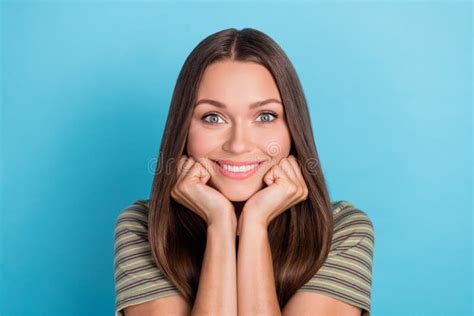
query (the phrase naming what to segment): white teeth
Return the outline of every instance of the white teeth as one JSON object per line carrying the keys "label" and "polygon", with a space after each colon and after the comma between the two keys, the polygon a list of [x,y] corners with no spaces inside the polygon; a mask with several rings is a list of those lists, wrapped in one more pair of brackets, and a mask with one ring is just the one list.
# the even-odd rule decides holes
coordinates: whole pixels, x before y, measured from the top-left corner
{"label": "white teeth", "polygon": [[231,166],[223,164],[222,165],[223,169],[233,172],[246,172],[253,169],[258,166],[258,164],[241,166]]}

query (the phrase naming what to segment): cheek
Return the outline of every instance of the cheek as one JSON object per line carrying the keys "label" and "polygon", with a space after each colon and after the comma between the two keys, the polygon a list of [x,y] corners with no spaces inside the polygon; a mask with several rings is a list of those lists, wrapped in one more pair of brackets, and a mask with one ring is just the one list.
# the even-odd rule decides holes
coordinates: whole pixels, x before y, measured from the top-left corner
{"label": "cheek", "polygon": [[213,142],[216,138],[210,137],[196,126],[197,125],[191,124],[188,132],[187,143],[186,147],[188,156],[199,157],[206,157],[212,150],[216,146]]}
{"label": "cheek", "polygon": [[261,149],[269,156],[277,158],[282,157],[286,157],[289,155],[291,148],[291,137],[287,129],[279,129],[270,134],[263,137],[259,138],[259,144]]}

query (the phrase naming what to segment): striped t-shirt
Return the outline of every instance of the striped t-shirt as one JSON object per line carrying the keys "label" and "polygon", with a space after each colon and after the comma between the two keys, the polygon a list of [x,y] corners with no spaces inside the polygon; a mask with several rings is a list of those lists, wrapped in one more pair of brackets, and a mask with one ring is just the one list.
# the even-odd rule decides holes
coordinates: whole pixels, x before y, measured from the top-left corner
{"label": "striped t-shirt", "polygon": [[[359,209],[355,208],[351,202],[342,200],[332,202],[334,221],[334,231],[331,248],[326,261],[313,278],[300,288],[297,292],[306,291],[320,293],[361,308],[363,316],[369,316],[371,304],[372,264],[374,249],[374,230],[372,222],[366,213]],[[115,224],[114,272],[115,286],[115,316],[123,316],[125,307],[168,296],[180,294],[178,290],[163,274],[155,264],[152,256],[148,239],[148,208],[135,202],[120,213]],[[140,200],[145,203],[149,200]]]}

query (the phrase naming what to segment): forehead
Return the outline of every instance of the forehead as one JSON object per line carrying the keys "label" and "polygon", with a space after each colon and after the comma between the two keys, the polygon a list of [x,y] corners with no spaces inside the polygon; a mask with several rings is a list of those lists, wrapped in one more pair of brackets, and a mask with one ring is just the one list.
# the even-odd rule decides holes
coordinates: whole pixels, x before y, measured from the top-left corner
{"label": "forehead", "polygon": [[218,101],[233,103],[232,101],[238,100],[248,103],[259,100],[269,98],[275,98],[280,99],[279,90],[270,72],[263,66],[259,64],[251,62],[230,61],[226,60],[209,65],[205,70],[199,86],[197,95],[198,99],[203,98],[214,98],[220,100]]}

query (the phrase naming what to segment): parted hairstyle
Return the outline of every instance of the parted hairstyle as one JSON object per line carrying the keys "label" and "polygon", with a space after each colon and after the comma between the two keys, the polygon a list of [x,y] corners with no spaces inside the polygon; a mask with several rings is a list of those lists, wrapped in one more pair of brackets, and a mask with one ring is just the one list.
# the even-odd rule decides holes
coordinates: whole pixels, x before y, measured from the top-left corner
{"label": "parted hairstyle", "polygon": [[215,62],[227,60],[257,63],[266,67],[272,75],[280,93],[292,141],[290,154],[296,157],[309,191],[307,199],[286,210],[270,222],[268,228],[276,289],[280,307],[282,309],[294,293],[315,275],[327,258],[331,244],[333,232],[333,219],[329,195],[316,148],[307,103],[297,74],[288,57],[275,41],[264,33],[252,28],[244,28],[240,30],[229,28],[209,35],[195,47],[185,61],[177,79],[159,151],[150,198],[146,203],[149,210],[148,217],[148,236],[154,261],[166,277],[178,290],[190,305],[194,306],[207,238],[207,224],[200,216],[175,201],[171,196],[171,190],[177,179],[177,163],[182,155],[186,154],[186,141],[199,84],[206,67]]}

